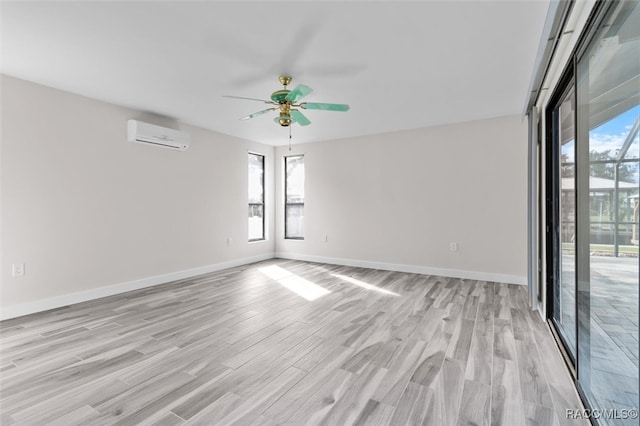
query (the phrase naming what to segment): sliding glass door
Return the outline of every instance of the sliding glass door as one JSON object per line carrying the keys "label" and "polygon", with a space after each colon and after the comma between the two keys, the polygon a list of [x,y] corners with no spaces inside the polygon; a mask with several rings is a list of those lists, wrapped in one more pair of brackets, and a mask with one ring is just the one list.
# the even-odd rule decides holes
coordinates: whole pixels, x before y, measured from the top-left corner
{"label": "sliding glass door", "polygon": [[[580,367],[577,375],[582,389],[594,408],[616,410],[621,415],[625,410],[638,409],[639,394],[638,389],[638,331],[639,281],[638,244],[639,143],[638,128],[640,117],[640,5],[636,2],[620,2],[609,11],[599,25],[591,41],[578,58],[576,71],[578,140],[577,152],[579,181],[578,197],[585,202],[578,204],[579,236],[585,235],[578,248],[579,262],[583,264],[578,275],[578,315],[580,319],[579,338]],[[638,419],[604,419],[603,424],[638,424]]]}
{"label": "sliding glass door", "polygon": [[550,319],[573,365],[577,384],[588,406],[598,414],[597,423],[609,425],[638,425],[639,391],[639,307],[640,267],[638,253],[639,244],[640,102],[640,3],[636,1],[599,3],[593,22],[555,93],[555,100],[547,114],[551,127],[553,172],[548,189],[554,194],[551,218],[553,254],[548,263],[552,266]]}

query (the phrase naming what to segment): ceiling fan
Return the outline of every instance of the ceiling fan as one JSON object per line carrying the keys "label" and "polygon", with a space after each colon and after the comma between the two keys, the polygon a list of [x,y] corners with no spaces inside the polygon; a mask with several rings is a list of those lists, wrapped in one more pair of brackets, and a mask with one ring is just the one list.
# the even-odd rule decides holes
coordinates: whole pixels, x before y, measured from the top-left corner
{"label": "ceiling fan", "polygon": [[275,91],[271,95],[271,100],[233,96],[222,96],[229,98],[251,100],[263,102],[274,106],[269,108],[256,112],[241,118],[241,120],[247,120],[262,115],[271,111],[279,111],[279,116],[273,120],[285,128],[295,123],[304,126],[309,125],[311,122],[299,109],[315,110],[338,111],[344,112],[349,110],[349,105],[343,104],[319,103],[305,102],[299,103],[299,101],[314,90],[309,87],[301,84],[296,86],[292,91],[287,88],[293,78],[289,76],[280,76],[279,81],[284,86],[283,89]]}

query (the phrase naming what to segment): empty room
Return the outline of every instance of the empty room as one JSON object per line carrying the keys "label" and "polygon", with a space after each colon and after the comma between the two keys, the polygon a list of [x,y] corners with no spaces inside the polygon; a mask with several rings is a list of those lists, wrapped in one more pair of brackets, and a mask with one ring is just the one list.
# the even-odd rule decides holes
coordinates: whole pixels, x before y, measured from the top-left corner
{"label": "empty room", "polygon": [[441,1],[1,1],[0,14],[0,424],[4,425],[550,425],[639,425],[639,360],[640,2],[576,0]]}

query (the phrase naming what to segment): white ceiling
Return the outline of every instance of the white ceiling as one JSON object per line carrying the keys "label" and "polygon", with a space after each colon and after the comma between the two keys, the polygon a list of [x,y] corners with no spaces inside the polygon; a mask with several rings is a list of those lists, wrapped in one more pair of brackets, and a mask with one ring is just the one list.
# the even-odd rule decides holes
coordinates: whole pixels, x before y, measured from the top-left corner
{"label": "white ceiling", "polygon": [[306,127],[293,126],[293,140],[298,143],[378,133],[520,113],[524,103],[549,0],[529,1],[473,1],[407,2],[318,1],[292,2],[193,2],[179,1],[149,2],[2,2],[2,73],[120,105],[158,114],[230,135],[274,145],[287,144],[288,132],[274,123],[275,112],[242,122],[238,118],[265,108],[264,103],[227,99],[221,95],[235,95],[267,99],[280,85],[276,77],[284,73],[294,76],[293,84],[302,83],[316,89],[306,100],[316,102],[350,103],[350,112],[305,111],[312,124]]}

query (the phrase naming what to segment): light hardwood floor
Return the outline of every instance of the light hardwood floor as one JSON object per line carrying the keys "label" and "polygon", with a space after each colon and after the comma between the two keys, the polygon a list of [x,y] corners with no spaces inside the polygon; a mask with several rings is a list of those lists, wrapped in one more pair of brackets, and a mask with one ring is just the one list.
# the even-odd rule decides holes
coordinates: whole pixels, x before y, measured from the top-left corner
{"label": "light hardwood floor", "polygon": [[413,424],[445,425],[535,425],[588,424],[584,421],[566,420],[566,410],[581,406],[550,332],[538,315],[526,309],[526,288],[513,285],[275,259],[1,322],[1,366],[0,425],[85,424],[227,425],[322,424],[396,425]]}

